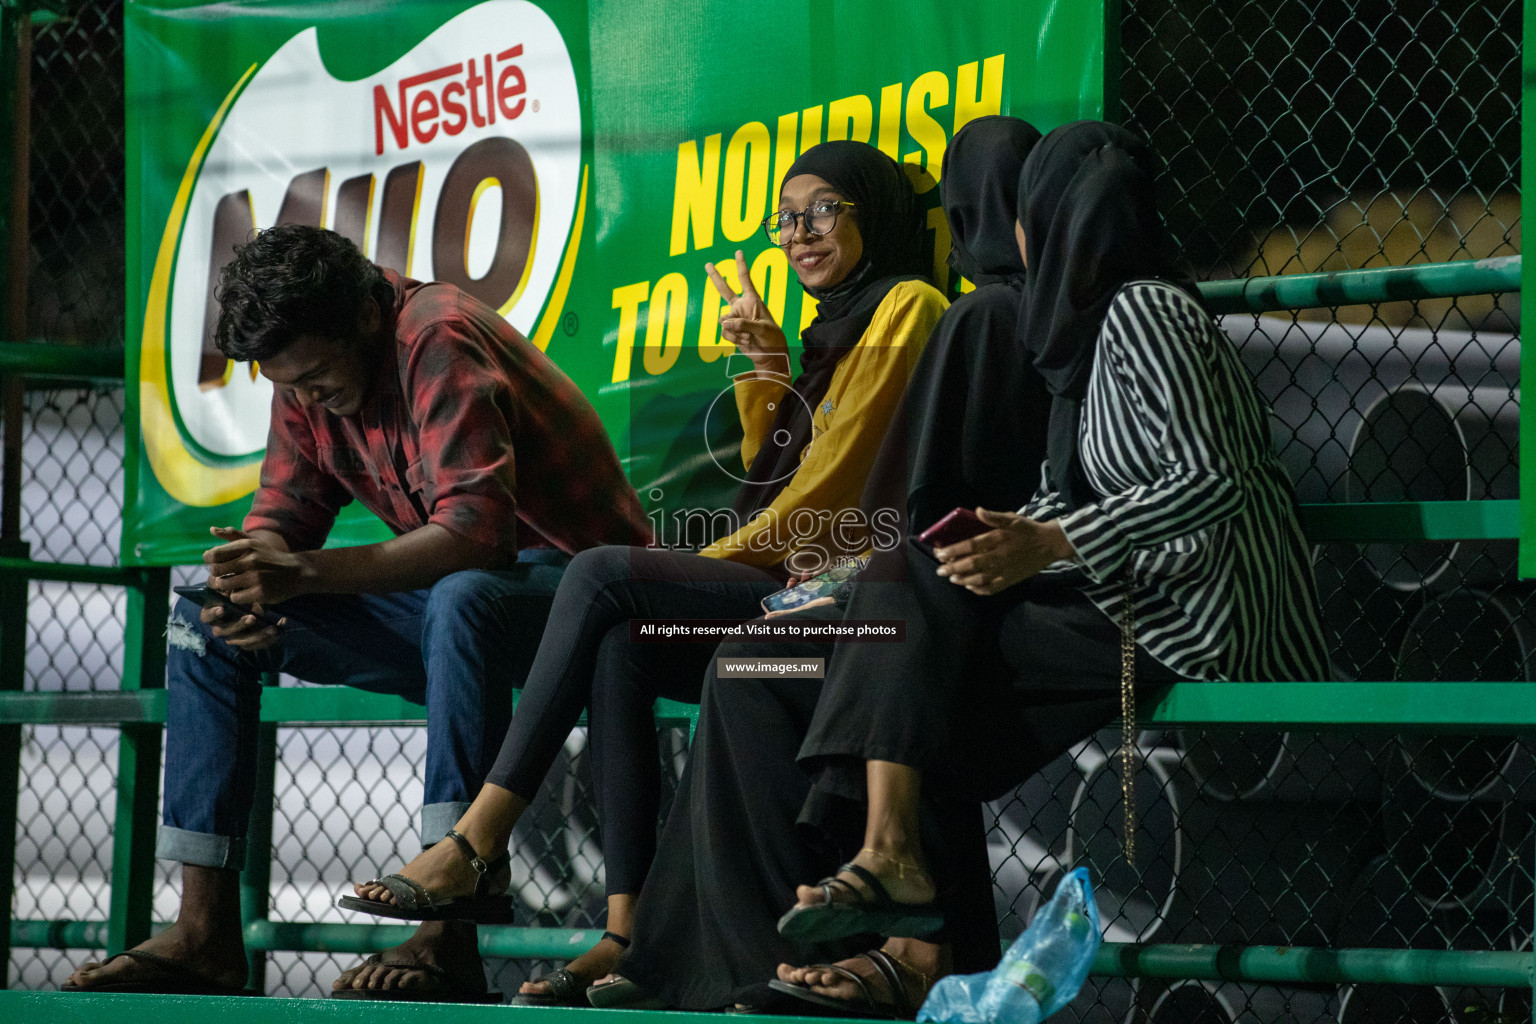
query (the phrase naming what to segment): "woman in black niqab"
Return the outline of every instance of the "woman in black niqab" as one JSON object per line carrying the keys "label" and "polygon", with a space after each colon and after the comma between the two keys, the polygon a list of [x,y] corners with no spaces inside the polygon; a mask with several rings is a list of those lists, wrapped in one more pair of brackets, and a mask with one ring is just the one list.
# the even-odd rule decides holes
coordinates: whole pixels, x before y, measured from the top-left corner
{"label": "woman in black niqab", "polygon": [[[916,820],[918,781],[925,797],[942,792],[958,803],[998,796],[1110,720],[1118,708],[1119,662],[1109,639],[1114,628],[1076,586],[1075,572],[1004,586],[955,586],[909,545],[905,551],[908,585],[879,584],[854,590],[849,618],[902,618],[908,623],[905,645],[839,645],[799,760],[815,779],[811,799],[867,800],[867,820],[877,822],[897,803],[903,831]],[[986,483],[980,473],[936,470],[944,462],[923,457],[922,429],[936,429],[908,415],[918,433],[909,501],[915,530],[955,505],[1008,511],[1023,506],[1041,483],[1041,456],[1047,447],[1053,484],[1064,476],[1074,501],[1092,500],[1076,461],[1076,436],[1100,332],[1112,299],[1129,279],[1171,276],[1170,246],[1155,206],[1153,157],[1145,144],[1115,125],[1084,122],[1058,129],[1032,148],[1017,174],[1013,217],[1004,222],[1022,271],[1008,277],[1014,307],[1007,353],[991,376],[979,365],[967,386],[986,407],[1008,409],[1013,421],[978,411],[954,451],[953,464],[1013,464]],[[943,881],[919,865],[938,862],[944,842],[913,845],[914,828],[896,845],[872,824],[854,864],[875,873],[904,907],[883,915],[832,903],[805,886],[782,924],[824,935],[839,934],[839,918],[865,932],[926,912]],[[846,986],[834,971],[785,967],[779,977],[825,997]],[[884,951],[905,960],[922,956],[921,931],[895,931]],[[1137,657],[1143,682],[1172,680],[1172,673]],[[993,527],[1022,517],[1005,511],[985,513]],[[839,874],[867,893],[854,870]],[[1022,254],[1013,231],[1015,218],[1024,237]]]}
{"label": "woman in black niqab", "polygon": [[[867,516],[892,508],[905,517],[900,532],[921,532],[955,507],[1017,508],[1038,485],[1049,399],[1017,334],[1016,324],[1026,274],[1015,236],[1019,172],[1041,136],[1037,128],[1018,118],[994,115],[971,120],[954,138],[945,153],[941,186],[951,240],[950,266],[976,288],[959,297],[934,330],[883,445],[862,503]],[[872,578],[886,578],[889,556],[872,565]]]}
{"label": "woman in black niqab", "polygon": [[1050,481],[1070,511],[1092,499],[1076,456],[1081,409],[1094,363],[1095,344],[1113,298],[1127,281],[1156,278],[1174,283],[1199,300],[1191,281],[1173,269],[1173,244],[1156,209],[1155,188],[1156,160],[1147,144],[1128,130],[1104,122],[1081,121],[1053,130],[1027,160],[1018,181],[1018,211],[1029,271],[1022,292],[1017,324],[1018,338],[1051,396],[1047,452]]}
{"label": "woman in black niqab", "polygon": [[[940,564],[912,576],[906,645],[840,644],[831,662],[800,761],[821,788],[866,797],[864,849],[833,881],[803,887],[780,928],[827,939],[876,931],[893,937],[886,951],[899,956],[933,921],[925,901],[935,889],[922,864],[934,847],[918,834],[918,795],[944,791],[957,801],[998,798],[1121,713],[1131,737],[1121,743],[1128,759],[1134,741],[1133,690],[1181,680],[1321,679],[1327,662],[1293,490],[1271,447],[1268,409],[1229,340],[1172,268],[1167,235],[1155,208],[1154,161],[1144,144],[1120,128],[1097,122],[1077,122],[1054,130],[1026,159],[1018,187],[1026,271],[1018,321],[1019,340],[1051,395],[1046,482],[1019,513],[976,510],[992,530],[935,552]],[[839,986],[836,972],[781,968],[780,975],[824,995]],[[898,905],[882,907],[857,870],[877,876]],[[856,589],[849,616],[861,610]]]}

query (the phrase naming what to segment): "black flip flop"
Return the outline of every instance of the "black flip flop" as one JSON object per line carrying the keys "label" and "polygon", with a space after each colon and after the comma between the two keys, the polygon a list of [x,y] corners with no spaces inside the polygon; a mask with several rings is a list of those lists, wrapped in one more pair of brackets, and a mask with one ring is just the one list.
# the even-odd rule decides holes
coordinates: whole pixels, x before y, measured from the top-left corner
{"label": "black flip flop", "polygon": [[[340,896],[335,903],[340,908],[389,919],[429,921],[463,920],[481,924],[509,924],[513,922],[512,897],[504,891],[510,883],[510,856],[504,852],[488,861],[478,856],[467,839],[455,830],[449,830],[444,837],[454,842],[477,873],[475,887],[472,895],[440,898],[415,881],[400,874],[392,874],[371,880],[364,884],[382,886],[395,897],[395,904],[353,896]],[[498,888],[488,880],[501,875],[504,869],[507,877]]]}
{"label": "black flip flop", "polygon": [[[940,930],[944,924],[943,910],[935,900],[920,904],[896,902],[874,873],[854,863],[841,865],[837,873],[852,873],[866,884],[866,890],[834,875],[817,882],[823,893],[823,903],[815,905],[796,905],[778,920],[777,929],[781,935],[792,940],[819,943],[860,935],[921,938]],[[834,890],[845,890],[853,898],[834,901]]]}
{"label": "black flip flop", "polygon": [[848,969],[835,964],[812,964],[812,969],[830,971],[854,983],[859,991],[859,1002],[819,994],[804,986],[776,979],[768,982],[767,987],[778,999],[768,1006],[762,1008],[764,1012],[786,1015],[873,1018],[880,1019],[912,1019],[921,1005],[912,1005],[913,999],[901,977],[898,966],[886,951],[878,949],[859,954],[861,958],[868,960],[885,983],[894,1001],[885,1004],[876,999],[867,979]]}
{"label": "black flip flop", "polygon": [[438,987],[417,989],[350,989],[332,990],[328,998],[358,1000],[445,1003],[499,1004],[503,1001],[501,992],[459,990],[448,987],[446,971],[434,965],[408,961],[384,961],[378,953],[366,957],[365,964],[376,964],[385,967],[420,971],[426,974],[437,983]]}
{"label": "black flip flop", "polygon": [[102,966],[122,957],[156,967],[160,973],[156,977],[81,987],[67,983],[61,985],[61,991],[70,992],[117,993],[145,993],[179,995],[261,996],[261,993],[251,992],[242,987],[234,987],[214,982],[200,975],[182,963],[144,950],[131,949],[112,955],[102,962]]}

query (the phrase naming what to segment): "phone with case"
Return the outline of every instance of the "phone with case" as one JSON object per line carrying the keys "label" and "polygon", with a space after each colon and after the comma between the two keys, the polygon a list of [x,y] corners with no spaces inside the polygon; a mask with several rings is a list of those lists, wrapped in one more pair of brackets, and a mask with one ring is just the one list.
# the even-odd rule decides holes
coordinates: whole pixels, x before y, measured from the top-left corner
{"label": "phone with case", "polygon": [[969,509],[957,507],[916,537],[917,546],[931,557],[935,557],[933,551],[988,532],[993,529]]}
{"label": "phone with case", "polygon": [[831,598],[834,602],[842,599],[852,587],[854,579],[867,563],[867,558],[855,558],[841,562],[825,572],[795,585],[769,595],[761,600],[760,604],[765,613],[795,610],[821,598]]}

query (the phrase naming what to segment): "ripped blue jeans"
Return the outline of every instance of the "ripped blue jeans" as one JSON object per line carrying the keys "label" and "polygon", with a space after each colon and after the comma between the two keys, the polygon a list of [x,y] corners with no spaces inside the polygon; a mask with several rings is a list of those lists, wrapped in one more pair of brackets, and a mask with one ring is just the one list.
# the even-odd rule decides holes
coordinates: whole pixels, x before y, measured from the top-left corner
{"label": "ripped blue jeans", "polygon": [[246,834],[253,798],[262,673],[282,672],[310,682],[343,685],[400,696],[426,706],[427,746],[421,826],[423,846],[440,839],[473,800],[507,733],[513,691],[521,686],[535,654],[567,556],[552,550],[523,551],[517,565],[505,571],[472,570],[449,575],[427,590],[380,595],[312,595],[284,603],[279,610],[289,619],[279,643],[262,651],[242,652],[212,636],[193,603],[178,599],[168,627],[168,694],[163,821],[157,844],[157,857],[206,866],[238,869],[244,866]]}

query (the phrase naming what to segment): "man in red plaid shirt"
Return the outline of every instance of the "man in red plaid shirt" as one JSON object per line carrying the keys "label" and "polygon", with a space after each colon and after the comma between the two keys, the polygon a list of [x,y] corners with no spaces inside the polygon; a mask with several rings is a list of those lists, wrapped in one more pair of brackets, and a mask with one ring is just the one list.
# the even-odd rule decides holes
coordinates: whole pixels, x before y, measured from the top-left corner
{"label": "man in red plaid shirt", "polygon": [[[512,694],[532,661],[564,563],[576,551],[602,544],[649,545],[651,529],[594,409],[567,376],[491,309],[452,285],[412,281],[371,264],[346,238],[317,228],[286,224],[263,232],[238,250],[222,276],[216,343],[230,359],[254,361],[275,387],[268,445],[252,507],[241,529],[214,528],[219,544],[205,553],[210,585],[232,603],[204,609],[181,599],[170,618],[164,819],[156,855],[184,864],[182,908],[176,926],[102,965],[86,964],[71,976],[66,989],[226,992],[243,988],[248,972],[240,931],[238,880],[253,794],[261,674],[271,672],[400,695],[427,706],[428,742],[422,821],[423,845],[441,840],[473,798],[507,731]],[[396,536],[379,544],[322,550],[339,509],[354,499],[378,516]],[[431,951],[468,942],[468,962],[476,962],[473,925],[445,933],[428,925],[402,956],[441,962]],[[447,978],[426,968],[410,979],[467,999],[485,993],[484,977]]]}

